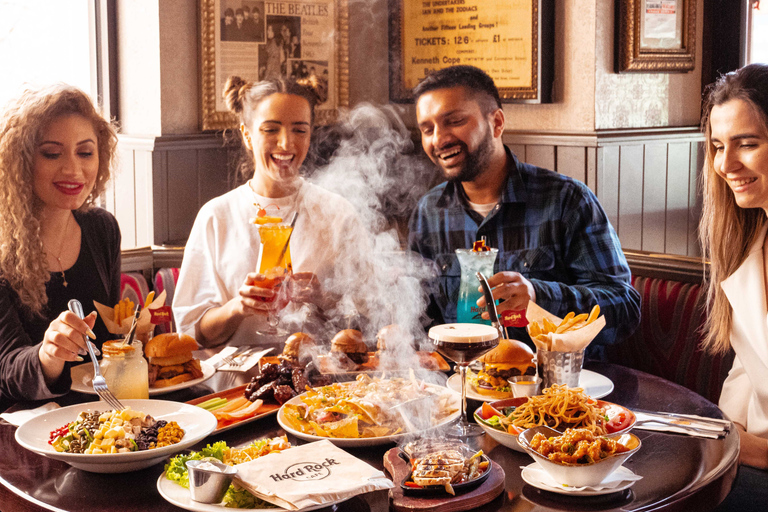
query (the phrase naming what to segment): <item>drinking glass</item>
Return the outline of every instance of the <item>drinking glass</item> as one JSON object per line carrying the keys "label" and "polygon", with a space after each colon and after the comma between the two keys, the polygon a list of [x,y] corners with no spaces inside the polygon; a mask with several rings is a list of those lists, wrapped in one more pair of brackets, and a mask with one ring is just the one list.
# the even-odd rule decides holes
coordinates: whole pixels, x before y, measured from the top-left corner
{"label": "drinking glass", "polygon": [[477,425],[468,423],[466,408],[466,371],[470,363],[497,346],[499,342],[499,331],[494,327],[482,324],[462,323],[436,325],[429,330],[429,337],[438,352],[456,363],[459,368],[461,383],[461,416],[459,422],[449,428],[446,434],[452,437],[465,438],[483,435],[485,431]]}
{"label": "drinking glass", "polygon": [[493,276],[493,268],[498,252],[498,248],[489,248],[483,251],[475,251],[471,249],[459,249],[455,250],[461,269],[461,276],[459,294],[457,306],[457,322],[462,323],[478,323],[491,325],[490,320],[482,320],[481,315],[488,308],[479,308],[475,302],[482,296],[482,292],[478,291],[478,284],[476,273],[479,272],[486,276]]}
{"label": "drinking glass", "polygon": [[289,300],[287,289],[283,285],[292,272],[292,268],[289,241],[293,229],[291,225],[283,222],[275,222],[259,226],[260,248],[257,271],[265,276],[265,280],[259,283],[260,287],[276,290],[276,296],[270,302],[276,302],[275,307],[268,312],[268,323],[271,329],[263,334],[281,334],[277,328],[278,322],[276,311],[285,307]]}

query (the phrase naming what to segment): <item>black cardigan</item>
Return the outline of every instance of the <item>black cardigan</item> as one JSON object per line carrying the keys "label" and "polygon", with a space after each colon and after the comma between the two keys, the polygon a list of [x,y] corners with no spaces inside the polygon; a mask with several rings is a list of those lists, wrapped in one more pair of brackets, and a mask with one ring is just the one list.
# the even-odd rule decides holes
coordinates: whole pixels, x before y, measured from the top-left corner
{"label": "black cardigan", "polygon": [[[0,278],[0,410],[4,410],[15,402],[47,399],[67,393],[71,387],[70,364],[66,365],[61,377],[50,387],[45,382],[38,353],[45,331],[49,325],[62,311],[45,309],[40,315],[33,315],[22,305],[16,292]],[[93,300],[112,306],[118,301],[120,292],[121,235],[116,219],[108,212],[100,208],[93,208],[84,212],[73,212],[82,232],[81,247],[77,262],[66,273],[69,286],[64,288],[59,271],[51,274],[51,279],[46,285],[49,303],[62,305],[72,298],[80,300],[86,313],[94,309]],[[106,331],[100,318],[94,330],[97,335],[97,345],[107,339]]]}

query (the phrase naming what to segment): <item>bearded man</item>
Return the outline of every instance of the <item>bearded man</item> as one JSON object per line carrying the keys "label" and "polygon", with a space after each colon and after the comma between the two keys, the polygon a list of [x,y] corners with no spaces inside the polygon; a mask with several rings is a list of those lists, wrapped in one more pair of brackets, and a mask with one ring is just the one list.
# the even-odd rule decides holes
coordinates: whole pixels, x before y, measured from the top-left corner
{"label": "bearded man", "polygon": [[[598,303],[607,325],[587,349],[587,357],[603,359],[603,345],[620,341],[630,335],[640,323],[640,296],[630,283],[630,271],[616,234],[595,195],[582,183],[554,172],[521,162],[502,141],[505,119],[498,91],[492,79],[480,69],[470,66],[451,66],[429,75],[414,90],[417,120],[425,153],[439,167],[447,181],[430,190],[420,201],[409,222],[409,247],[435,263],[437,274],[429,289],[430,301],[428,312],[434,323],[451,323],[457,321],[457,303],[461,271],[455,252],[456,248],[472,248],[474,242],[484,237],[487,245],[499,249],[492,276],[488,278],[498,310],[526,310],[529,300],[561,318],[569,312],[587,313]],[[510,330],[510,337],[532,343],[523,327]],[[485,299],[480,299],[477,306],[485,307]]]}

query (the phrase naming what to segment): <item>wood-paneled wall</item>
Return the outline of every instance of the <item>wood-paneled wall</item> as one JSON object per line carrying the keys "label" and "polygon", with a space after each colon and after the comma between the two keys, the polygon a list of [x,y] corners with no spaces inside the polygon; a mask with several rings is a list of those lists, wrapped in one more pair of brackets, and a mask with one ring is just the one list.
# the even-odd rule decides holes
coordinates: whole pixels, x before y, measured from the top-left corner
{"label": "wood-paneled wall", "polygon": [[[595,192],[626,249],[696,257],[700,255],[696,235],[700,211],[697,178],[703,163],[702,136],[695,128],[672,128],[659,130],[610,131],[588,134],[506,133],[504,140],[523,161],[554,170],[584,182]],[[231,189],[235,184],[237,145],[225,144],[220,133],[169,137],[120,137],[120,169],[106,199],[106,205],[118,218],[123,233],[123,249],[153,245],[183,245],[199,209],[206,201]]]}
{"label": "wood-paneled wall", "polygon": [[583,181],[595,192],[617,232],[624,248],[659,253],[700,257],[697,232],[701,206],[700,192],[697,185],[698,176],[704,162],[703,137],[696,128],[669,128],[671,129],[605,131],[590,135],[561,135],[524,133],[505,133],[505,140],[516,154],[524,161],[550,169]]}
{"label": "wood-paneled wall", "polygon": [[122,233],[123,249],[155,245],[184,245],[200,207],[210,199],[231,190],[235,183],[238,146],[224,143],[221,134],[202,134],[198,135],[163,137],[149,137],[121,136],[119,143],[119,168],[112,186],[106,193],[106,208],[113,212],[119,221]]}

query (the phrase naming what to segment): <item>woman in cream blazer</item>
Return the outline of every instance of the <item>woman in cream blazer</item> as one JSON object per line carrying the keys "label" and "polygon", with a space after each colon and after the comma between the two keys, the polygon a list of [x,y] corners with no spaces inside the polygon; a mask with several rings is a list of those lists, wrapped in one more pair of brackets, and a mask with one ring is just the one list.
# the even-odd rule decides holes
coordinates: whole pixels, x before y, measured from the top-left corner
{"label": "woman in cream blazer", "polygon": [[704,345],[712,354],[733,349],[736,355],[733,366],[723,386],[719,406],[737,425],[740,433],[740,468],[734,489],[718,510],[762,510],[768,500],[768,432],[768,241],[765,234],[768,229],[768,65],[753,64],[723,76],[708,89],[702,125],[706,136],[706,160],[703,176],[703,208],[700,234],[705,256],[711,263],[708,285],[708,313]]}

